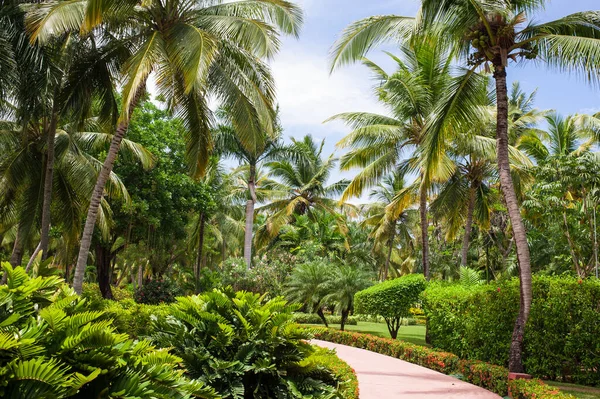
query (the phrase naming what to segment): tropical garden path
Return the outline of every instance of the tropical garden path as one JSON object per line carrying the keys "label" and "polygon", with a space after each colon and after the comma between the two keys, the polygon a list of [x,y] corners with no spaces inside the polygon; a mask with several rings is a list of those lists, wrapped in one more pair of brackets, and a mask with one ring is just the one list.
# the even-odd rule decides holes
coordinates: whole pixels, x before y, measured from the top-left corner
{"label": "tropical garden path", "polygon": [[338,356],[352,367],[356,372],[358,378],[360,393],[360,399],[416,399],[420,398],[427,399],[498,399],[502,397],[484,389],[429,369],[387,356],[365,350],[313,339],[312,343],[319,346],[336,350]]}

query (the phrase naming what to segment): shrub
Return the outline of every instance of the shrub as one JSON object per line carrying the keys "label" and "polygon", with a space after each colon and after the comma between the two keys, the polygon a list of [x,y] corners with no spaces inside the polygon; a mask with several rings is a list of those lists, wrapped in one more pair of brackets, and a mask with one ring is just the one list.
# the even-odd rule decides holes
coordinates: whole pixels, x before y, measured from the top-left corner
{"label": "shrub", "polygon": [[111,320],[103,318],[103,312],[88,310],[86,302],[56,276],[30,278],[22,267],[13,270],[9,264],[2,264],[7,277],[7,284],[0,287],[0,397],[27,399],[120,397],[171,398],[183,399],[193,394],[203,398],[215,398],[214,392],[200,382],[187,379],[177,367],[182,360],[165,350],[155,350],[148,341],[131,341],[127,335],[117,333],[111,325]]}
{"label": "shrub", "polygon": [[386,321],[390,335],[395,340],[403,318],[410,316],[411,307],[419,300],[419,296],[426,286],[426,280],[422,275],[412,274],[396,279],[386,281],[356,293],[355,298],[355,309],[357,313],[364,313],[382,316]]}
{"label": "shrub", "polygon": [[[533,276],[533,302],[525,334],[524,364],[528,373],[544,379],[557,379],[590,385],[600,385],[600,339],[600,287],[600,282],[593,280],[580,280],[568,277]],[[519,283],[516,278],[499,284],[478,286],[467,288],[453,285],[431,284],[422,296],[423,304],[428,320],[428,334],[433,345],[457,354],[462,358],[476,359],[506,366],[513,327],[519,304]]]}
{"label": "shrub", "polygon": [[323,368],[332,376],[332,382],[338,385],[339,392],[344,399],[359,399],[359,390],[357,377],[354,370],[346,363],[337,357],[334,350],[329,350],[324,348],[314,347],[314,352],[308,358],[301,363],[301,366],[306,367]]}
{"label": "shrub", "polygon": [[170,303],[174,302],[176,297],[183,294],[182,290],[175,284],[169,280],[151,280],[144,283],[141,287],[137,289],[134,295],[135,301],[139,303],[155,305],[162,303]]}
{"label": "shrub", "polygon": [[246,264],[243,258],[231,258],[221,264],[221,283],[223,287],[231,286],[236,291],[245,291],[262,294],[267,293],[272,297],[283,295],[283,283],[292,271],[293,263],[286,263],[275,259],[270,261],[263,259],[258,260],[251,268],[247,268]]}
{"label": "shrub", "polygon": [[[88,283],[83,283],[83,290],[81,296],[90,302],[89,306],[93,307],[105,300],[100,292],[98,284]],[[120,301],[129,299],[133,299],[133,292],[129,288],[125,288],[117,287],[112,286],[111,288],[115,301]]]}
{"label": "shrub", "polygon": [[246,397],[271,398],[320,397],[334,394],[337,387],[320,378],[313,368],[302,367],[302,362],[312,353],[312,347],[305,341],[311,337],[307,330],[299,328],[292,320],[292,312],[295,308],[286,304],[283,298],[267,299],[257,294],[242,292],[235,293],[230,289],[189,297],[179,297],[176,303],[169,306],[168,316],[158,317],[155,322],[155,332],[151,337],[158,346],[173,348],[174,353],[182,358],[188,375],[213,387],[225,398],[242,398]]}
{"label": "shrub", "polygon": [[[303,313],[295,312],[292,316],[293,320],[297,323],[302,324],[323,324],[323,321],[320,316],[314,313]],[[341,324],[341,316],[335,315],[325,315],[328,324]],[[346,321],[346,325],[357,325],[357,319],[353,316],[349,316]]]}
{"label": "shrub", "polygon": [[573,395],[561,393],[558,388],[548,386],[539,380],[525,380],[522,379],[518,380],[514,380],[510,382],[510,391],[513,399],[577,399]]}

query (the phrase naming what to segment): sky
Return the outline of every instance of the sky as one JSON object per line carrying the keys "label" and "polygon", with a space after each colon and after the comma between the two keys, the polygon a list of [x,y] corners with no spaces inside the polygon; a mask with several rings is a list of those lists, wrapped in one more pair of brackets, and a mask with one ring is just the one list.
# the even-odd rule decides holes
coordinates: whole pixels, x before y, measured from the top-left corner
{"label": "sky", "polygon": [[[286,138],[300,138],[309,133],[316,138],[326,140],[324,152],[328,155],[335,151],[338,156],[342,153],[334,146],[350,130],[339,122],[323,124],[326,119],[338,113],[352,111],[385,112],[372,94],[373,82],[366,67],[358,65],[338,69],[333,74],[329,73],[329,51],[343,29],[352,22],[369,16],[390,14],[415,16],[419,4],[419,0],[296,0],[304,9],[304,24],[299,38],[284,38],[280,52],[271,63],[277,86],[280,115]],[[600,91],[591,87],[579,78],[551,71],[542,65],[528,62],[528,66],[511,65],[508,71],[510,81],[518,80],[528,93],[538,88],[536,106],[541,109],[554,109],[563,114],[600,111]],[[536,16],[535,22],[549,21],[579,11],[600,9],[600,0],[550,0],[545,11]],[[383,66],[391,66],[381,48],[376,48],[367,56]],[[336,172],[331,179],[335,181],[342,177],[351,178],[356,172]],[[393,51],[393,46],[385,49]]]}

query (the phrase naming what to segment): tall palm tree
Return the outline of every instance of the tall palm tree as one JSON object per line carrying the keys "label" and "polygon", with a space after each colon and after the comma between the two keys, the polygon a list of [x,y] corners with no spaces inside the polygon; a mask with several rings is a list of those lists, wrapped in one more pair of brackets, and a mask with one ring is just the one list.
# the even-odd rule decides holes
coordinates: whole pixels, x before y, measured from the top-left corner
{"label": "tall palm tree", "polygon": [[[307,215],[314,219],[319,211],[331,214],[335,214],[340,205],[335,198],[345,190],[350,181],[343,180],[327,185],[330,175],[335,168],[337,160],[333,154],[325,158],[321,157],[325,140],[319,144],[315,142],[312,136],[308,135],[299,141],[292,139],[292,144],[285,150],[288,159],[269,162],[265,165],[270,169],[269,175],[280,183],[273,190],[273,200],[260,208],[261,213],[266,211],[269,215],[265,224],[258,229],[256,238],[258,246],[265,245],[278,235],[282,226],[292,222],[294,215]],[[351,212],[355,210],[350,204],[342,203],[342,209]],[[337,219],[342,230],[344,223],[343,219]]]}
{"label": "tall palm tree", "polygon": [[255,206],[259,200],[257,196],[257,169],[262,162],[270,160],[282,152],[281,134],[282,130],[278,123],[270,136],[265,133],[259,143],[253,143],[249,146],[241,140],[230,121],[227,112],[223,112],[221,116],[226,123],[219,125],[215,137],[216,149],[224,156],[234,158],[247,167],[247,192],[245,220],[244,251],[244,257],[248,269],[251,265],[252,259],[252,248],[255,211]]}
{"label": "tall palm tree", "polygon": [[32,39],[42,42],[63,31],[88,34],[99,31],[102,39],[120,48],[124,47],[130,50],[130,55],[122,64],[123,87],[120,119],[116,126],[114,138],[95,187],[82,236],[80,250],[73,284],[76,292],[81,293],[84,273],[99,205],[107,178],[114,164],[120,144],[127,131],[131,115],[145,91],[147,82],[152,71],[158,91],[165,97],[168,105],[186,121],[186,134],[190,171],[196,176],[203,174],[212,145],[210,134],[212,115],[207,103],[209,95],[214,95],[230,109],[234,126],[242,141],[249,146],[259,144],[262,139],[261,132],[265,131],[270,134],[273,130],[273,84],[268,66],[260,59],[273,56],[278,48],[278,36],[280,32],[297,35],[302,18],[299,8],[287,1],[275,0],[253,1],[249,0],[205,2],[194,0],[173,0],[144,2],[140,5],[132,0],[122,2],[81,0],[72,2],[54,2],[42,3],[30,11],[28,17]]}
{"label": "tall palm tree", "polygon": [[[418,197],[421,229],[423,273],[429,279],[429,246],[427,208],[429,190],[433,182],[445,180],[451,176],[455,167],[445,151],[450,137],[460,131],[459,123],[467,116],[473,120],[482,118],[484,106],[488,103],[486,81],[485,77],[475,74],[464,75],[453,71],[452,66],[455,56],[442,41],[433,36],[422,41],[401,47],[402,57],[391,56],[398,66],[394,74],[388,74],[380,67],[369,61],[363,61],[373,72],[378,83],[376,90],[381,102],[390,110],[391,116],[359,112],[336,115],[330,120],[341,119],[355,130],[338,143],[341,148],[350,147],[350,151],[342,157],[341,168],[345,170],[356,167],[363,167],[342,195],[342,199],[360,195],[364,189],[374,185],[385,175],[395,169],[417,172],[419,177],[411,187],[398,194],[407,199],[406,191],[411,190]],[[446,116],[439,134],[429,134],[430,126],[439,118],[440,110]],[[456,85],[464,79],[468,84]]]}
{"label": "tall palm tree", "polygon": [[423,32],[441,31],[444,39],[451,43],[461,57],[462,62],[472,74],[479,68],[492,69],[496,85],[497,111],[496,135],[497,143],[497,160],[501,187],[511,222],[520,269],[521,289],[521,301],[519,314],[515,322],[510,353],[509,369],[514,372],[523,372],[522,356],[524,331],[530,311],[532,297],[530,256],[525,227],[520,212],[518,199],[511,177],[509,157],[509,103],[507,81],[507,71],[510,61],[533,60],[541,61],[551,68],[559,71],[579,73],[591,82],[597,82],[600,75],[600,13],[593,11],[575,13],[554,21],[533,24],[535,13],[543,9],[547,1],[543,0],[490,1],[484,0],[422,0],[418,19],[394,15],[369,18],[357,22],[348,27],[334,48],[332,68],[359,60],[375,45],[388,41],[399,41],[403,43],[413,40]]}
{"label": "tall palm tree", "polygon": [[393,203],[395,198],[405,189],[406,185],[404,177],[401,173],[396,172],[383,178],[380,184],[372,190],[369,196],[374,202],[369,204],[365,211],[365,218],[360,225],[371,228],[370,236],[374,241],[375,248],[380,247],[385,248],[386,253],[384,266],[380,276],[383,281],[387,280],[394,249],[399,249],[410,250],[414,245],[411,221],[413,217],[414,210],[406,208],[402,210],[390,210],[389,205]]}

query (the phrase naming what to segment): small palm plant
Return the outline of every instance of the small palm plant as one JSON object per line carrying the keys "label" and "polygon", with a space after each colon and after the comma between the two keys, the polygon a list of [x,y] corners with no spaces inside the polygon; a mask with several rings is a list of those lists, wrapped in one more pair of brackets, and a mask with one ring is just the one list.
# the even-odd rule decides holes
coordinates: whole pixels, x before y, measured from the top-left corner
{"label": "small palm plant", "polygon": [[329,294],[324,297],[324,302],[335,304],[335,309],[341,316],[341,330],[344,331],[346,321],[350,313],[354,308],[354,295],[358,292],[366,288],[372,284],[372,280],[366,272],[354,266],[346,265],[341,265],[332,270],[327,282],[327,289]]}
{"label": "small palm plant", "polygon": [[3,266],[7,284],[0,286],[0,388],[0,397],[25,399],[142,397],[147,398],[217,398],[216,394],[202,383],[184,378],[182,370],[177,369],[181,359],[165,350],[156,350],[145,340],[134,342],[125,334],[117,333],[110,320],[100,311],[88,310],[87,304],[56,276],[30,278],[22,267],[14,269],[6,262]]}
{"label": "small palm plant", "polygon": [[326,288],[329,271],[329,266],[322,260],[317,260],[299,266],[295,268],[287,284],[286,295],[289,300],[298,303],[303,304],[308,312],[316,312],[323,322],[323,323],[328,328],[328,323],[324,314],[323,309],[325,304],[324,299],[326,295]]}

